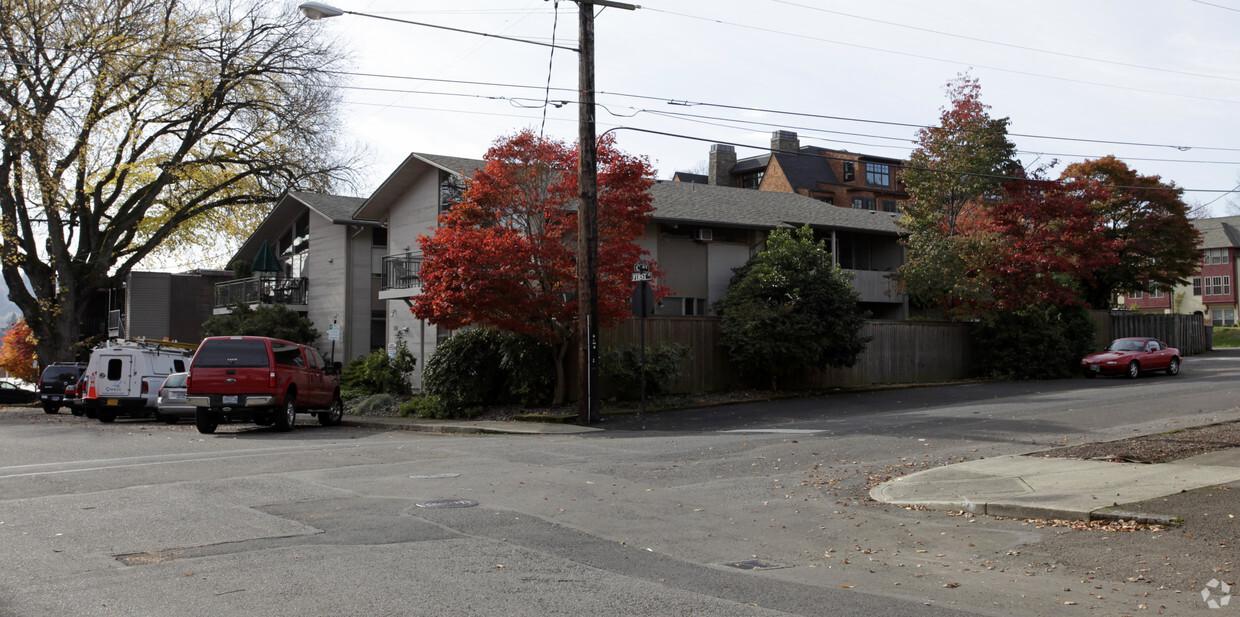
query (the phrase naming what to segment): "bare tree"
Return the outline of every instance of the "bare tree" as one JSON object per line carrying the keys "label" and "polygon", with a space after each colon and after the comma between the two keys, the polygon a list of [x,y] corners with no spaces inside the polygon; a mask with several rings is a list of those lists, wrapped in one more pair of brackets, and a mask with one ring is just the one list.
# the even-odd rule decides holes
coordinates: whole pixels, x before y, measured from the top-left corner
{"label": "bare tree", "polygon": [[262,212],[287,189],[324,190],[347,175],[345,162],[338,160],[332,130],[339,101],[329,68],[342,58],[287,5],[277,11],[257,0],[0,0],[0,135],[0,221],[2,272],[12,301],[19,306],[38,341],[39,358],[44,363],[66,358],[79,337],[86,301],[93,292],[114,287],[141,261],[164,242],[209,241],[216,233]]}

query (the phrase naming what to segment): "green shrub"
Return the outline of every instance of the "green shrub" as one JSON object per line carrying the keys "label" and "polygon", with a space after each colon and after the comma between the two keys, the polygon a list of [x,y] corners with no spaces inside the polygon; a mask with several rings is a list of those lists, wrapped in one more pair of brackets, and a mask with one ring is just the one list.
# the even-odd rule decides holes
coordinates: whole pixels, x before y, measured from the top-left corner
{"label": "green shrub", "polygon": [[[599,358],[599,369],[604,391],[609,395],[625,400],[640,398],[642,369],[640,346],[626,345],[602,351]],[[646,347],[646,390],[648,394],[666,393],[679,377],[683,362],[692,358],[690,347],[679,343],[663,342],[654,348]]]}
{"label": "green shrub", "polygon": [[1035,305],[1021,310],[1002,313],[981,322],[973,331],[975,356],[980,374],[1001,379],[1051,379],[1071,377],[1079,373],[1079,359],[1091,351],[1093,344],[1094,327],[1085,309],[1076,307],[1059,307],[1048,305]]}
{"label": "green shrub", "polygon": [[351,361],[340,377],[342,396],[348,399],[382,393],[398,395],[406,395],[412,393],[412,388],[407,375],[416,367],[416,359],[406,347],[402,336],[398,332],[395,357],[391,357],[382,350],[377,350],[368,356]]}
{"label": "green shrub", "polygon": [[457,333],[437,346],[433,355],[428,359],[423,376],[425,391],[438,397],[441,412],[451,417],[464,417],[481,411],[472,409],[489,405],[516,403],[531,405],[550,400],[554,386],[554,355],[551,347],[528,336],[482,328],[472,328]]}
{"label": "green shrub", "polygon": [[358,415],[378,415],[386,413],[395,403],[395,398],[389,394],[376,394],[366,398],[354,408],[354,413]]}

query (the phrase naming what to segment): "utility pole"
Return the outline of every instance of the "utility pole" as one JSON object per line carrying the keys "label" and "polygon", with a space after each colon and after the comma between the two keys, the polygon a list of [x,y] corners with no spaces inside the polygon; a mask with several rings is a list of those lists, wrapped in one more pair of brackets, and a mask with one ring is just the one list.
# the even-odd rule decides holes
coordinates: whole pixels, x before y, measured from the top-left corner
{"label": "utility pole", "polygon": [[597,146],[595,140],[594,9],[593,2],[582,0],[579,4],[579,137],[578,175],[579,193],[577,262],[578,284],[578,365],[579,369],[578,424],[590,424],[599,418],[598,369],[598,304],[597,300],[598,238]]}
{"label": "utility pole", "polygon": [[598,355],[598,212],[597,153],[595,111],[594,34],[594,6],[600,6],[636,10],[636,5],[608,0],[577,0],[579,7],[579,137],[578,175],[579,193],[577,263],[578,285],[578,365],[579,371],[578,424],[588,424],[599,420]]}

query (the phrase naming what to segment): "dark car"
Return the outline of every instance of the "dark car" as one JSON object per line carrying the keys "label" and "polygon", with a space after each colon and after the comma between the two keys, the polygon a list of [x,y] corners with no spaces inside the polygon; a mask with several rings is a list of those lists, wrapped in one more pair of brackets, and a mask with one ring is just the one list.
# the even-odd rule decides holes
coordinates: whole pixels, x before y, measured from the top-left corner
{"label": "dark car", "polygon": [[0,405],[23,405],[32,403],[36,401],[37,397],[36,393],[30,390],[22,388],[9,382],[0,382]]}
{"label": "dark car", "polygon": [[1087,355],[1081,361],[1081,368],[1085,377],[1090,378],[1100,375],[1125,375],[1130,378],[1137,378],[1142,372],[1163,371],[1170,375],[1178,375],[1181,364],[1181,358],[1178,350],[1155,338],[1134,337],[1117,339],[1105,350]]}
{"label": "dark car", "polygon": [[41,403],[45,412],[49,414],[56,414],[62,406],[68,407],[74,415],[82,415],[82,408],[74,403],[74,395],[77,384],[86,368],[86,363],[54,363],[45,368],[38,382],[38,399]]}
{"label": "dark car", "polygon": [[193,419],[195,415],[195,407],[186,402],[186,384],[187,372],[171,373],[159,388],[157,398],[158,417],[168,424],[175,424],[182,419]]}

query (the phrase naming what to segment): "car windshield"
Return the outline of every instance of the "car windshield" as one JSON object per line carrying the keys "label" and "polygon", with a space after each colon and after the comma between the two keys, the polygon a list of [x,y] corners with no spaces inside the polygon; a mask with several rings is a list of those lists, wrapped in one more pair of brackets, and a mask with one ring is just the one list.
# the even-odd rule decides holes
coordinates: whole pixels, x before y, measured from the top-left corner
{"label": "car windshield", "polygon": [[1120,352],[1135,351],[1140,351],[1144,349],[1146,341],[1134,339],[1120,339],[1114,341],[1108,349],[1108,351],[1116,351]]}

